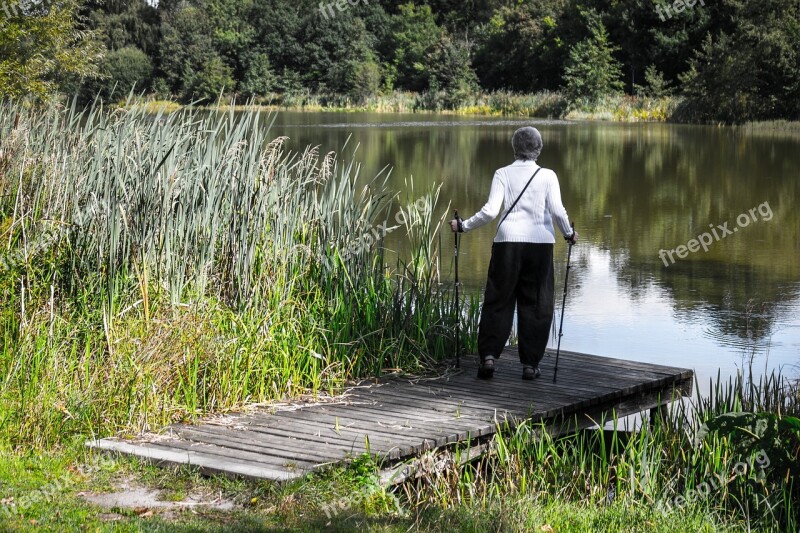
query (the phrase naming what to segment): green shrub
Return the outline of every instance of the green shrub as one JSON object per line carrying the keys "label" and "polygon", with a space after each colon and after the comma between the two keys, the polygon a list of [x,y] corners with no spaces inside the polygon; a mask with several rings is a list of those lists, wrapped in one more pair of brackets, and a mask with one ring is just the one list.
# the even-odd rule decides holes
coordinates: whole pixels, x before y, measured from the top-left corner
{"label": "green shrub", "polygon": [[592,36],[576,44],[570,49],[569,58],[564,70],[564,93],[571,105],[580,108],[587,108],[597,103],[603,97],[616,95],[622,92],[621,71],[621,65],[612,55],[618,49],[610,43],[607,31],[601,22],[596,22],[590,26]]}

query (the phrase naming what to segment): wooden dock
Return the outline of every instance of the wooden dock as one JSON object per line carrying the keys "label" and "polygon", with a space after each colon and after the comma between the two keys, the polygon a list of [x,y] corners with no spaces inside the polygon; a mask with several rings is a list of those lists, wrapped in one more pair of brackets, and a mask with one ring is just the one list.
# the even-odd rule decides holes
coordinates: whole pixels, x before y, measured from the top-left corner
{"label": "wooden dock", "polygon": [[462,369],[437,378],[391,378],[367,381],[349,389],[343,396],[313,404],[288,404],[238,415],[211,418],[195,425],[176,424],[159,434],[147,434],[133,440],[103,439],[86,443],[94,449],[137,456],[158,464],[192,465],[204,472],[273,480],[287,480],[369,453],[384,464],[386,479],[400,480],[414,472],[414,460],[426,452],[458,445],[472,451],[466,457],[478,455],[493,434],[506,423],[512,427],[525,419],[541,422],[556,432],[594,426],[598,421],[653,410],[683,396],[691,396],[694,375],[690,370],[562,351],[558,383],[552,383],[554,357],[546,356],[541,364],[542,377],[533,381],[521,381],[521,369],[515,349],[510,349],[496,363],[494,379],[486,381],[476,379],[477,357],[463,358]]}

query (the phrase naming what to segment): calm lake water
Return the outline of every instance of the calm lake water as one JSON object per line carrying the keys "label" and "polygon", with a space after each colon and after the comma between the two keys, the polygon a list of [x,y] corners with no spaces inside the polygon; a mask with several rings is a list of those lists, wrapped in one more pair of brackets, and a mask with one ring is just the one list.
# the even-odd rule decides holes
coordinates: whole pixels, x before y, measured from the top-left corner
{"label": "calm lake water", "polygon": [[[391,166],[390,187],[403,192],[412,176],[416,192],[435,184],[442,184],[439,210],[456,207],[465,218],[478,211],[486,200],[494,170],[514,161],[509,141],[514,130],[523,125],[535,125],[543,135],[544,149],[538,163],[558,173],[564,202],[581,238],[573,257],[562,347],[568,350],[694,368],[701,379],[734,373],[754,354],[755,370],[782,368],[785,374],[797,375],[800,358],[800,196],[800,136],[745,133],[728,128],[650,124],[615,124],[421,115],[304,113],[280,112],[271,133],[290,137],[288,148],[301,151],[308,145],[319,145],[321,152],[334,151],[361,163],[364,180]],[[483,289],[496,223],[463,236],[460,275],[471,290]],[[659,257],[660,250],[674,250],[711,229],[706,241],[713,240],[706,248],[680,258],[673,253],[674,264]],[[558,301],[559,305],[567,247],[561,240],[556,246]],[[443,275],[452,277],[452,236],[447,232]]]}

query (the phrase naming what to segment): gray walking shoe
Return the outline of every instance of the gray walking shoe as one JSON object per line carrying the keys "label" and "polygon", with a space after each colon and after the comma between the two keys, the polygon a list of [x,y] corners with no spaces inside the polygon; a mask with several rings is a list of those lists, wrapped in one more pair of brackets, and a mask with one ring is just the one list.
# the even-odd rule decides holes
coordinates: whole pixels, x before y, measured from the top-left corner
{"label": "gray walking shoe", "polygon": [[494,369],[494,356],[486,356],[483,360],[478,370],[478,378],[483,379],[490,379],[493,377]]}
{"label": "gray walking shoe", "polygon": [[523,367],[522,379],[527,380],[532,380],[536,378],[540,377],[541,373],[538,367],[526,366]]}

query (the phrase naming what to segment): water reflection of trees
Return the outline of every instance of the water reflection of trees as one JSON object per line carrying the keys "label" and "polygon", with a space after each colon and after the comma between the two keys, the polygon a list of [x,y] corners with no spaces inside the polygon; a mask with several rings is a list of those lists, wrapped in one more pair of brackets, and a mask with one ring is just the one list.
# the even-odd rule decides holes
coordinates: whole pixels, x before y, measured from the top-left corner
{"label": "water reflection of trees", "polygon": [[717,263],[711,265],[685,262],[666,269],[658,279],[658,285],[669,293],[677,313],[690,319],[697,313],[703,313],[706,321],[712,323],[719,334],[758,342],[768,339],[774,332],[774,324],[787,304],[800,298],[799,291],[788,289],[786,278],[767,269],[748,265],[736,265]]}
{"label": "water reflection of trees", "polygon": [[[799,161],[796,141],[745,137],[724,129],[651,126],[592,126],[578,130],[565,127],[565,134],[558,138],[560,161],[574,179],[564,180],[565,196],[579,199],[584,219],[603,220],[597,227],[601,247],[613,250],[612,266],[619,283],[635,298],[652,279],[670,295],[676,310],[682,314],[703,313],[721,334],[757,339],[769,336],[780,304],[799,298],[796,290],[788,293],[786,287],[798,281],[800,237],[798,216],[792,205],[799,197],[796,170]],[[672,249],[707,230],[709,225],[729,221],[732,228],[737,216],[768,200],[774,218],[767,222],[760,221],[711,246],[709,252],[699,252],[666,268],[656,256],[661,248]],[[753,300],[764,303],[758,314],[764,325],[754,328],[752,310],[747,309]]]}
{"label": "water reflection of trees", "polygon": [[[721,334],[747,338],[747,304],[753,299],[764,302],[768,325],[761,333],[768,336],[780,304],[798,298],[796,287],[800,274],[800,218],[794,205],[800,197],[796,169],[800,167],[800,153],[798,139],[747,135],[725,128],[643,124],[639,125],[595,124],[540,124],[546,144],[540,162],[558,172],[571,216],[587,229],[582,234],[600,248],[610,250],[613,273],[632,298],[640,298],[653,283],[667,291],[679,315],[704,313],[704,319],[712,322]],[[337,149],[351,133],[350,147],[361,144],[357,157],[368,177],[387,165],[394,167],[389,186],[401,191],[412,174],[420,190],[430,182],[444,182],[441,197],[467,214],[479,209],[486,197],[493,171],[511,161],[510,136],[519,124],[500,126],[353,128],[306,129],[288,133],[301,143],[321,144],[325,150]],[[658,257],[659,249],[675,249],[714,225],[729,221],[733,226],[738,215],[768,200],[774,219],[755,224],[667,268]],[[465,252],[472,260],[464,262],[465,277],[478,280],[484,277],[491,234],[465,239]]]}

